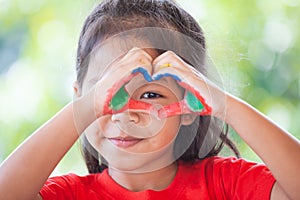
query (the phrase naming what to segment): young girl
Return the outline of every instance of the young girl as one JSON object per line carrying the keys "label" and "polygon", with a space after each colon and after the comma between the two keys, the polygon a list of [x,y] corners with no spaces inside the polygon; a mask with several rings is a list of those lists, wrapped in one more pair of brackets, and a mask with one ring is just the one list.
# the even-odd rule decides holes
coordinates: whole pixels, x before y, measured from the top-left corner
{"label": "young girl", "polygon": [[[77,98],[65,107],[30,137],[3,162],[0,168],[0,199],[181,199],[300,199],[300,175],[298,171],[300,167],[300,145],[298,141],[245,102],[225,92],[206,78],[205,65],[205,39],[199,26],[194,19],[171,0],[107,0],[98,5],[86,20],[79,41],[77,56],[77,80],[74,87]],[[82,177],[72,174],[47,179],[55,167],[82,133],[83,151],[90,175]],[[223,132],[222,120],[231,126],[260,157],[267,166],[235,158],[223,158],[217,156],[224,142],[238,155],[234,146],[226,136],[226,127]],[[216,143],[215,137],[221,141]]]}

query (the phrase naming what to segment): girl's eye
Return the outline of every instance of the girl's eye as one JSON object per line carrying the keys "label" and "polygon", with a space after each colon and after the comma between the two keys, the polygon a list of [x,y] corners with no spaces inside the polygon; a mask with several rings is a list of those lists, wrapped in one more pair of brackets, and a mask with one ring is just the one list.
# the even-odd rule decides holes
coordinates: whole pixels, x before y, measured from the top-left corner
{"label": "girl's eye", "polygon": [[142,94],[141,97],[141,98],[150,99],[155,98],[159,98],[164,97],[162,95],[152,92],[146,92]]}

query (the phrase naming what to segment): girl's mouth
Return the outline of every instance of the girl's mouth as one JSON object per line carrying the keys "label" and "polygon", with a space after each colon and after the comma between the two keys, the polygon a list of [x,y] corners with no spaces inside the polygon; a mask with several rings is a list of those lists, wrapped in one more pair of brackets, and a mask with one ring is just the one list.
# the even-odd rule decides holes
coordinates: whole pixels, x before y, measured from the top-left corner
{"label": "girl's mouth", "polygon": [[143,139],[131,137],[117,137],[115,138],[109,138],[110,143],[111,142],[118,147],[125,148],[131,147],[132,146],[136,144],[142,140],[143,140]]}

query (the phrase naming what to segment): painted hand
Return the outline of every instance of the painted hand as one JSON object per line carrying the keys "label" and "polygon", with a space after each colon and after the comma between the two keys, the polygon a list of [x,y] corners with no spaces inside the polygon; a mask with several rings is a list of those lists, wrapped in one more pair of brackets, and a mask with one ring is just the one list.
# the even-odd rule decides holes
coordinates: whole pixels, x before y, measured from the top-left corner
{"label": "painted hand", "polygon": [[104,114],[109,114],[121,112],[127,109],[133,109],[148,110],[152,108],[151,104],[131,99],[125,88],[125,84],[138,74],[142,74],[147,82],[157,81],[165,77],[170,77],[177,81],[178,84],[185,89],[184,99],[176,103],[165,106],[158,111],[158,117],[163,118],[178,115],[191,113],[201,115],[209,115],[214,114],[218,116],[218,113],[223,113],[224,110],[218,109],[223,106],[222,100],[225,100],[225,93],[211,82],[199,72],[191,66],[185,62],[173,52],[168,51],[156,58],[152,64],[154,73],[153,75],[149,74],[149,70],[147,70],[141,66],[132,70],[131,75],[119,80],[110,91],[104,106]]}
{"label": "painted hand", "polygon": [[141,49],[137,48],[132,48],[129,52],[119,59],[107,67],[107,69],[101,78],[97,83],[95,87],[94,98],[94,105],[95,113],[97,118],[105,114],[111,113],[113,107],[115,109],[120,109],[128,101],[129,97],[128,95],[124,93],[124,86],[137,74],[131,72],[140,67],[144,68],[144,72],[148,74],[152,72],[152,57],[148,53]]}
{"label": "painted hand", "polygon": [[164,76],[172,76],[177,80],[179,85],[186,89],[184,100],[177,105],[175,104],[165,108],[167,114],[171,115],[173,114],[196,113],[202,115],[212,115],[223,118],[225,110],[224,105],[226,94],[217,86],[210,81],[203,75],[198,71],[183,60],[172,51],[167,51],[155,59],[152,64],[154,69],[153,78],[158,79]]}

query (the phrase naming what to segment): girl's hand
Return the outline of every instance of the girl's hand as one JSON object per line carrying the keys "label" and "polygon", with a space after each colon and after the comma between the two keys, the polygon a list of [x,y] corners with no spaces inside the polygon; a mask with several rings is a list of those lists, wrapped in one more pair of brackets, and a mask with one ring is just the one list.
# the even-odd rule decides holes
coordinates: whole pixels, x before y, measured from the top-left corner
{"label": "girl's hand", "polygon": [[99,77],[86,77],[87,83],[85,84],[89,84],[92,82],[96,82],[89,91],[82,95],[82,97],[74,104],[75,106],[74,112],[78,131],[80,134],[90,124],[98,118],[105,114],[106,105],[108,100],[111,100],[112,96],[120,87],[132,79],[132,71],[137,68],[141,67],[151,74],[152,70],[152,57],[145,51],[141,49],[137,48],[133,48],[124,55],[113,62],[106,67],[101,73],[102,75]]}
{"label": "girl's hand", "polygon": [[212,111],[211,113],[212,115],[223,119],[225,114],[225,109],[226,93],[217,86],[211,82],[203,75],[190,65],[183,60],[172,51],[167,51],[158,57],[153,61],[153,65],[154,71],[153,77],[158,77],[162,75],[167,75],[169,74],[177,76],[184,85],[187,85],[194,89],[205,101],[206,104],[211,107]]}

